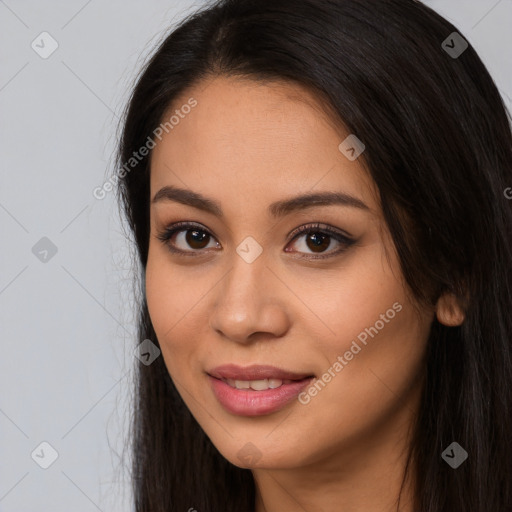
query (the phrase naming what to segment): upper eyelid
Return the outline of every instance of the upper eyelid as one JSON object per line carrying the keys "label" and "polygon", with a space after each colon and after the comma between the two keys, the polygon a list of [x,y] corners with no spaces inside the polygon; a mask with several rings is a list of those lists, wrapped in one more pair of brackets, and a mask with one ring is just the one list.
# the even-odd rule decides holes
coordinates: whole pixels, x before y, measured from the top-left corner
{"label": "upper eyelid", "polygon": [[[340,228],[336,228],[325,223],[317,221],[303,224],[292,230],[287,234],[287,237],[306,234],[309,230],[314,231],[312,230],[324,231],[349,239],[354,238],[350,234]],[[166,227],[164,227],[164,231],[173,231],[175,233],[182,231],[186,231],[190,229],[196,228],[207,233],[213,237],[217,238],[210,229],[200,223],[192,221],[181,221],[179,222],[173,223]]]}
{"label": "upper eyelid", "polygon": [[349,239],[353,239],[352,235],[349,234],[340,228],[336,228],[327,224],[319,222],[313,222],[308,224],[304,224],[292,230],[287,236],[293,236],[305,234],[309,231],[313,232],[313,231],[317,230],[320,232],[326,232],[332,235],[337,235],[344,238]]}

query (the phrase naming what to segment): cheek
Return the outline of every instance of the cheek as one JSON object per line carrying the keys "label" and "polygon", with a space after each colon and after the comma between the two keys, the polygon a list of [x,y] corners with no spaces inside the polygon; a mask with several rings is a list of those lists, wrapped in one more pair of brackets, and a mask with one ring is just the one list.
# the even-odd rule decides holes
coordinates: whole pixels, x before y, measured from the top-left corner
{"label": "cheek", "polygon": [[186,291],[179,281],[179,276],[170,271],[169,266],[165,264],[164,258],[150,248],[146,270],[145,286],[146,290],[146,297],[150,318],[161,347],[163,357],[170,372],[172,364],[175,359],[174,354],[185,346],[177,342],[180,337],[180,330],[183,324],[180,320],[185,317],[188,303]]}
{"label": "cheek", "polygon": [[[348,326],[345,333],[339,335],[336,341],[325,347],[329,364],[316,383],[309,388],[301,398],[301,402],[311,409],[311,413],[322,419],[324,424],[342,425],[343,436],[354,436],[378,424],[394,410],[412,400],[421,383],[420,378],[432,316],[428,314],[420,317],[414,307],[405,297],[393,302],[393,296],[381,306],[379,301],[372,307],[367,303],[364,322],[350,320],[350,316],[344,317]],[[411,401],[410,410],[415,408]]]}
{"label": "cheek", "polygon": [[[408,291],[378,250],[349,267],[336,281],[332,280],[323,294],[317,291],[308,295],[308,303],[319,315],[329,331],[323,328],[322,342],[318,346],[326,363],[316,384],[307,390],[302,402],[328,423],[338,425],[340,421],[345,421],[344,432],[353,431],[377,421],[409,393],[417,383],[424,357],[426,344],[434,312],[423,311],[420,315],[411,300]],[[314,337],[315,323],[310,323],[310,337]]]}
{"label": "cheek", "polygon": [[185,270],[170,265],[164,251],[154,250],[150,248],[145,279],[146,297],[150,318],[159,342],[164,360],[171,376],[178,376],[187,370],[186,374],[190,375],[189,369],[197,367],[198,361],[196,356],[199,346],[200,340],[205,338],[204,332],[208,326],[203,308],[205,303],[204,298],[213,285],[205,274],[195,276],[192,266]]}
{"label": "cheek", "polygon": [[197,286],[191,286],[190,278],[186,278],[188,271],[184,272],[175,266],[170,264],[164,250],[150,244],[145,278],[146,298],[151,319],[157,335],[164,333],[169,334],[182,328],[180,320],[184,319],[194,303],[198,301],[201,294],[201,280],[198,281]]}
{"label": "cheek", "polygon": [[[389,434],[389,429],[401,429],[410,419],[410,413],[415,410],[421,387],[420,377],[429,327],[428,318],[419,321],[415,310],[404,299],[401,310],[380,329],[381,323],[377,323],[377,333],[370,329],[380,317],[373,315],[371,323],[366,327],[364,323],[356,326],[348,316],[344,317],[351,326],[354,336],[339,335],[334,342],[324,346],[329,364],[315,382],[298,398],[301,404],[289,423],[285,422],[272,435],[272,443],[301,444],[308,447],[301,456],[297,455],[297,463],[301,457],[313,461],[338,449],[353,450]],[[366,346],[356,336],[361,332],[367,334]],[[263,445],[271,452],[272,446],[268,443]],[[266,443],[266,438],[259,441]],[[387,311],[387,304],[383,311]]]}
{"label": "cheek", "polygon": [[378,322],[377,328],[379,332],[390,332],[399,317],[405,317],[404,313],[396,311],[408,302],[406,289],[386,260],[380,244],[372,244],[363,248],[346,260],[344,266],[331,273],[318,273],[314,280],[290,275],[288,279],[293,280],[294,291],[298,297],[302,298],[307,308],[302,307],[302,327],[308,329],[311,340],[322,340],[320,345],[329,353],[331,358],[333,354],[341,354],[350,349],[351,342],[362,333],[361,338],[364,342],[365,329],[370,328]]}

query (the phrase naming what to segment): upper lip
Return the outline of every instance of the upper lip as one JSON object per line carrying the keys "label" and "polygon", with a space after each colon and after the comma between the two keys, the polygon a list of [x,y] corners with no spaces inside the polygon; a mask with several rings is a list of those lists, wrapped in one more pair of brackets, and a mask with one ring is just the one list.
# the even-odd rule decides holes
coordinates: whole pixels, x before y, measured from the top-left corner
{"label": "upper lip", "polygon": [[269,365],[253,365],[244,367],[233,364],[226,364],[214,368],[207,372],[210,376],[220,379],[247,380],[279,379],[284,380],[301,380],[308,377],[312,377],[313,375],[309,373],[298,373],[282,369]]}

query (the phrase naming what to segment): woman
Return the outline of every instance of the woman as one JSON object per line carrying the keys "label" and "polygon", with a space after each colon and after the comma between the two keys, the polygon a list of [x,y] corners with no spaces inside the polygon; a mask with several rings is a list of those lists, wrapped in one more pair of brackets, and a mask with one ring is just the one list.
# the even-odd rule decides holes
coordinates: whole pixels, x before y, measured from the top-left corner
{"label": "woman", "polygon": [[128,105],[118,154],[120,199],[136,242],[142,280],[139,331],[147,349],[139,367],[133,427],[133,476],[136,511],[397,511],[404,512],[507,511],[512,505],[512,354],[512,210],[505,191],[512,185],[512,139],[508,115],[496,87],[477,54],[457,30],[428,7],[413,0],[219,0],[189,17],[165,39],[143,70]]}

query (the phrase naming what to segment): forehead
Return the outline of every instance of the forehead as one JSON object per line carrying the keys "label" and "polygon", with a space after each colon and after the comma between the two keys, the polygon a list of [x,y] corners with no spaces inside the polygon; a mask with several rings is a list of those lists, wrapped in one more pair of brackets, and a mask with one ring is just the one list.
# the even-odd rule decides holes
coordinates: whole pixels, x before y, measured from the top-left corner
{"label": "forehead", "polygon": [[[262,83],[246,79],[217,77],[196,84],[175,100],[164,116],[164,121],[174,116],[172,129],[165,131],[153,151],[151,162],[151,197],[163,186],[172,185],[193,189],[206,195],[229,199],[250,193],[255,198],[278,199],[296,192],[335,190],[365,197],[365,202],[374,209],[376,197],[376,189],[369,175],[358,160],[351,161],[337,148],[349,134],[345,127],[334,119],[315,95],[303,87],[285,82]],[[185,108],[191,101],[196,102],[193,108]]]}

